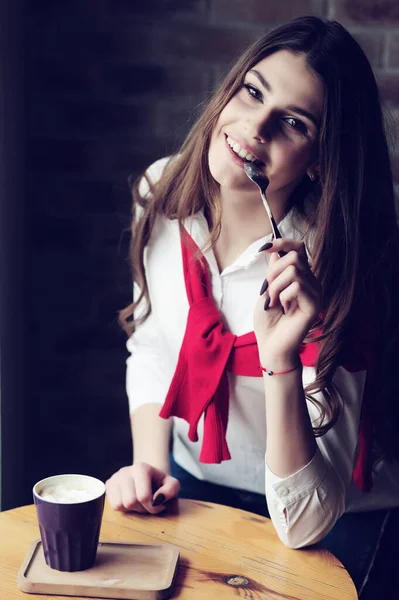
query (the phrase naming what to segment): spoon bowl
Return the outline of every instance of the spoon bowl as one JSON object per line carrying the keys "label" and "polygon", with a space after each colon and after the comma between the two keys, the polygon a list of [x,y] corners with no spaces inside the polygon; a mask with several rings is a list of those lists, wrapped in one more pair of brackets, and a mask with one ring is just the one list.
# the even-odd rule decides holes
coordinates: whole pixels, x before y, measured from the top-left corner
{"label": "spoon bowl", "polygon": [[[282,237],[274,218],[267,200],[266,194],[266,190],[269,184],[269,180],[267,176],[255,165],[248,161],[244,161],[244,168],[245,172],[249,179],[255,183],[258,187],[260,191],[261,197],[269,219],[271,225],[274,238],[277,239]],[[278,252],[280,257],[284,256],[286,253],[282,251]]]}

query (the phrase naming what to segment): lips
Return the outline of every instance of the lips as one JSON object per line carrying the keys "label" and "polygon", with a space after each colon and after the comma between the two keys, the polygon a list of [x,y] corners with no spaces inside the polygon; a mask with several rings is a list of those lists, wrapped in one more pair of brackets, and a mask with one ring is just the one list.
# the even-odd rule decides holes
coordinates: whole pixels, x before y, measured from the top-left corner
{"label": "lips", "polygon": [[256,154],[253,149],[246,144],[241,143],[227,135],[225,135],[226,142],[235,154],[243,161],[247,161],[256,164],[260,165],[264,165],[264,163]]}

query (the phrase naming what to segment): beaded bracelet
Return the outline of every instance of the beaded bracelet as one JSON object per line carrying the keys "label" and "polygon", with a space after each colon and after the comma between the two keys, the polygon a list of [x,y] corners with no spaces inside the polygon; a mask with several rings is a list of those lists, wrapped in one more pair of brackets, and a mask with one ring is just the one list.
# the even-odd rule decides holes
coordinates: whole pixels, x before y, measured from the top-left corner
{"label": "beaded bracelet", "polygon": [[270,376],[275,375],[281,375],[289,373],[296,370],[297,369],[301,366],[299,363],[298,365],[290,369],[280,372],[276,372],[266,368],[260,365],[260,369],[265,372]]}

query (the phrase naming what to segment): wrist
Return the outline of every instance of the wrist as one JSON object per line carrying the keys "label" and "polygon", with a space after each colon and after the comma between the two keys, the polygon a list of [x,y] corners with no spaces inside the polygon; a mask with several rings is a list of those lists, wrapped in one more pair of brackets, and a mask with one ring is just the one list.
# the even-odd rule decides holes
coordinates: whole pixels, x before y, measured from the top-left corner
{"label": "wrist", "polygon": [[300,357],[298,353],[294,353],[289,355],[286,354],[282,356],[271,354],[266,354],[260,355],[260,366],[263,372],[268,372],[270,371],[276,374],[279,373],[291,372],[292,371],[301,369],[302,365]]}
{"label": "wrist", "polygon": [[271,369],[263,367],[263,366],[260,367],[263,374],[267,374],[268,376],[279,375],[286,375],[295,371],[297,371],[303,366],[298,364],[298,365],[282,371],[275,371]]}

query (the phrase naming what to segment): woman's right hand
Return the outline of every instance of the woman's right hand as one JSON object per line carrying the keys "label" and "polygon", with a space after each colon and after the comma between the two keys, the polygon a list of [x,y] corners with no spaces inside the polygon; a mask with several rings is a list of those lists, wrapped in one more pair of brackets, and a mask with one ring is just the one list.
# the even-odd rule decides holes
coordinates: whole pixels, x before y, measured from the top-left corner
{"label": "woman's right hand", "polygon": [[170,475],[153,467],[141,461],[130,466],[123,467],[113,475],[106,482],[106,492],[109,504],[113,509],[123,511],[133,511],[141,513],[159,514],[165,510],[165,502],[177,496],[180,490],[180,484],[178,480]]}

